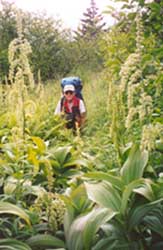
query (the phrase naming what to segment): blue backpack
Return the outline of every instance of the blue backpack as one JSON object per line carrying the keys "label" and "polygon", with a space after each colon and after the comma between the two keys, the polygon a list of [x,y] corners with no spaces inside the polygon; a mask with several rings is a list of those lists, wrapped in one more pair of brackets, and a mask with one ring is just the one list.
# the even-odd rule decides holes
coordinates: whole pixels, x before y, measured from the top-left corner
{"label": "blue backpack", "polygon": [[66,86],[64,85],[68,85],[70,84],[74,85],[76,93],[76,97],[77,97],[83,100],[82,92],[81,92],[83,87],[81,79],[78,77],[65,77],[67,78],[63,78],[61,81],[61,85],[62,89]]}

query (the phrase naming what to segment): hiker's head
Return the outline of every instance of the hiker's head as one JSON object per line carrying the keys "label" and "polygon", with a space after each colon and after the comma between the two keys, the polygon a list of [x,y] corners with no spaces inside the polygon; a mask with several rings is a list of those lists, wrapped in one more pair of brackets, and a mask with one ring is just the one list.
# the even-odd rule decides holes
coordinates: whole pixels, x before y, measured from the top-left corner
{"label": "hiker's head", "polygon": [[75,87],[73,85],[69,84],[70,85],[65,85],[64,89],[63,90],[64,95],[68,101],[71,101],[75,94]]}

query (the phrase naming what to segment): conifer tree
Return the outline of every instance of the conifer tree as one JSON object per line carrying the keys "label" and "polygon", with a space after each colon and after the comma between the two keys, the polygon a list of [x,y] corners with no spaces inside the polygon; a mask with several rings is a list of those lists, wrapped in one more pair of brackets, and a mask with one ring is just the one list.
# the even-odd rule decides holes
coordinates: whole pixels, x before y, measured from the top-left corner
{"label": "conifer tree", "polygon": [[98,13],[98,8],[94,0],[91,0],[90,5],[90,7],[86,9],[86,10],[83,14],[83,19],[81,19],[81,24],[78,28],[77,32],[76,33],[77,38],[81,38],[80,37],[87,39],[96,39],[98,35],[103,29],[105,25],[105,22],[103,22],[103,17],[102,15]]}
{"label": "conifer tree", "polygon": [[75,33],[76,34],[75,39],[77,43],[79,51],[80,51],[79,55],[78,62],[79,63],[88,69],[93,70],[97,70],[98,67],[100,69],[103,64],[103,58],[100,52],[99,43],[100,37],[103,33],[105,24],[105,22],[103,22],[103,17],[98,11],[95,0],[90,0],[90,7],[86,9],[86,10],[83,14],[83,18],[81,19],[81,23]]}

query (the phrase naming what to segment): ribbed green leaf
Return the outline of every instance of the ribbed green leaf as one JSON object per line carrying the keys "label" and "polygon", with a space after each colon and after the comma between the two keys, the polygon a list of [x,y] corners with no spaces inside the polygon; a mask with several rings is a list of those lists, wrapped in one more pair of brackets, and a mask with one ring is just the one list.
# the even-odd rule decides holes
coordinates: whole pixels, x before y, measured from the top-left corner
{"label": "ribbed green leaf", "polygon": [[29,217],[25,212],[24,210],[17,206],[13,204],[6,202],[0,202],[0,214],[4,214],[4,213],[16,215],[23,219],[30,225],[30,221]]}
{"label": "ribbed green leaf", "polygon": [[128,158],[127,159],[122,168],[120,172],[123,180],[127,184],[133,181],[142,177],[143,175],[143,173],[148,161],[148,153],[147,151],[143,151],[141,152],[137,145],[134,145],[132,148]]}
{"label": "ribbed green leaf", "polygon": [[26,241],[26,243],[30,245],[32,248],[35,247],[63,247],[64,249],[65,245],[64,242],[61,240],[53,236],[45,234],[40,234],[33,236]]}
{"label": "ribbed green leaf", "polygon": [[1,239],[0,242],[0,249],[7,250],[33,250],[28,245],[20,241],[13,239]]}
{"label": "ribbed green leaf", "polygon": [[75,166],[83,166],[87,167],[88,166],[88,162],[84,159],[74,159],[72,158],[71,160],[63,164],[65,165],[62,166],[66,167]]}
{"label": "ribbed green leaf", "polygon": [[100,209],[100,208],[96,210],[98,211],[93,212],[89,220],[86,224],[83,232],[83,236],[84,248],[87,250],[91,249],[91,246],[93,241],[93,237],[100,227],[103,224],[107,222],[113,218],[117,213],[118,212],[114,212],[109,209]]}
{"label": "ribbed green leaf", "polygon": [[17,180],[10,176],[10,177],[7,178],[5,182],[4,186],[3,190],[4,188],[4,194],[9,195],[11,195],[15,190],[17,186]]}
{"label": "ribbed green leaf", "polygon": [[109,250],[114,250],[117,244],[117,242],[114,238],[114,240],[109,238],[104,239],[106,238],[104,238],[99,241],[98,242],[93,248],[93,250],[108,250],[108,246],[109,246]]}
{"label": "ribbed green leaf", "polygon": [[[125,214],[125,213],[129,199],[129,198],[132,193],[137,191],[137,193],[139,193],[147,198],[149,198],[150,201],[152,201],[154,197],[154,193],[153,195],[152,190],[151,188],[150,190],[149,183],[146,179],[142,179],[142,178],[138,180],[136,180],[128,184],[125,188],[123,192],[122,199],[121,213],[124,214]],[[148,190],[149,192],[147,195]]]}
{"label": "ribbed green leaf", "polygon": [[150,201],[154,201],[155,200],[155,196],[151,186],[152,182],[150,180],[146,179],[144,179],[145,181],[145,183],[140,186],[142,187],[134,188],[133,192],[134,191],[136,193],[137,193],[143,196]]}
{"label": "ribbed green leaf", "polygon": [[88,200],[87,193],[85,187],[84,183],[83,185],[82,183],[81,185],[74,189],[72,192],[70,198],[71,196],[71,199],[73,202],[76,208],[82,212],[83,208],[88,204]]}
{"label": "ribbed green leaf", "polygon": [[74,220],[75,211],[82,213],[89,207],[90,203],[90,202],[88,199],[85,187],[82,183],[81,185],[80,185],[69,193],[69,197],[63,196],[61,196],[66,205],[66,212],[64,218],[64,228],[66,239],[69,232],[70,225],[71,225],[73,220]]}
{"label": "ribbed green leaf", "polygon": [[93,240],[96,233],[99,229],[101,225],[105,223],[114,217],[117,213],[110,210],[106,208],[99,208],[93,210],[87,214],[79,217],[74,221],[70,228],[67,242],[69,250],[81,250],[85,249],[86,250],[90,250],[92,245]]}
{"label": "ribbed green leaf", "polygon": [[129,230],[131,230],[139,224],[143,219],[145,215],[149,215],[147,214],[154,209],[156,205],[160,203],[163,199],[161,199],[156,201],[148,203],[147,204],[135,207],[130,211],[129,218],[129,223],[128,221],[129,226]]}
{"label": "ribbed green leaf", "polygon": [[63,164],[70,153],[71,148],[70,146],[66,146],[64,147],[59,147],[55,150],[54,155],[55,158],[62,166]]}
{"label": "ribbed green leaf", "polygon": [[85,182],[86,189],[89,199],[93,201],[102,206],[109,208],[113,211],[120,211],[121,203],[121,199],[120,195],[116,189],[114,189],[112,185],[104,181],[102,182],[93,184],[91,183],[87,183]]}
{"label": "ribbed green leaf", "polygon": [[150,229],[158,234],[163,237],[163,226],[162,221],[160,221],[158,217],[150,215],[148,216],[146,216],[144,220]]}
{"label": "ribbed green leaf", "polygon": [[96,245],[97,246],[94,246],[92,250],[129,250],[134,249],[132,250],[139,249],[139,246],[135,247],[135,242],[129,243],[128,243],[126,239],[126,241],[122,241],[122,240],[118,238],[119,239],[112,237],[107,237],[109,238],[104,239],[106,238],[100,240]]}
{"label": "ribbed green leaf", "polygon": [[163,236],[163,205],[162,204],[155,206],[155,208],[151,211],[150,211],[148,216],[147,214],[143,220],[147,226],[151,229],[151,231],[155,232],[161,236],[162,238]]}
{"label": "ribbed green leaf", "polygon": [[75,213],[73,208],[72,207],[68,207],[66,210],[64,217],[64,229],[66,241],[68,240],[69,230],[72,223],[74,219],[74,215]]}
{"label": "ribbed green leaf", "polygon": [[93,178],[91,179],[100,180],[102,181],[103,180],[107,181],[117,188],[121,190],[123,188],[124,184],[122,180],[118,177],[102,172],[98,171],[100,172],[94,171],[96,172],[90,172],[85,174],[84,177]]}

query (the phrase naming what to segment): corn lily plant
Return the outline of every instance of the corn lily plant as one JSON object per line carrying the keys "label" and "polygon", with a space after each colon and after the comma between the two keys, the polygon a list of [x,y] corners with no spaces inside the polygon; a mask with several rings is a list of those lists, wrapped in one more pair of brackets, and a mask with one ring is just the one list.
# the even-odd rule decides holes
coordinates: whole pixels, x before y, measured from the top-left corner
{"label": "corn lily plant", "polygon": [[116,176],[110,173],[97,172],[93,172],[85,174],[83,187],[85,194],[85,203],[89,201],[92,208],[89,210],[80,211],[80,216],[76,212],[76,204],[81,204],[81,198],[74,202],[72,195],[68,198],[73,202],[69,203],[65,219],[65,230],[67,249],[80,250],[87,250],[91,249],[95,250],[120,249],[156,249],[151,247],[162,246],[162,236],[163,229],[162,222],[163,200],[161,186],[159,183],[153,183],[150,179],[143,177],[148,160],[148,155],[147,151],[141,152],[138,146],[134,145],[131,150],[128,157],[119,172]]}

